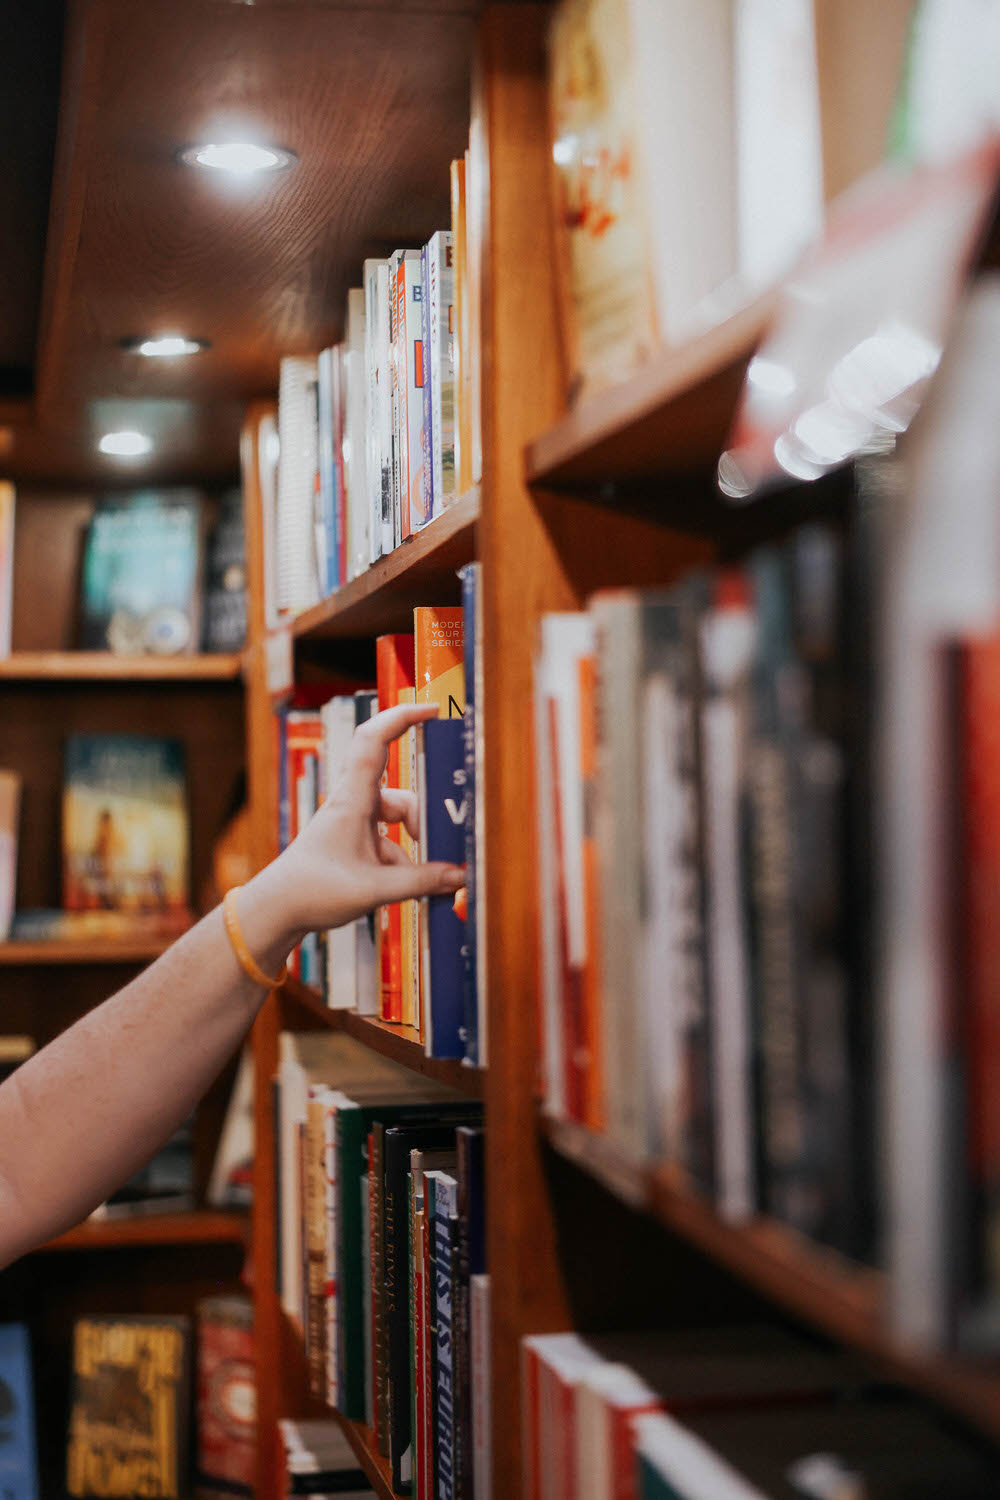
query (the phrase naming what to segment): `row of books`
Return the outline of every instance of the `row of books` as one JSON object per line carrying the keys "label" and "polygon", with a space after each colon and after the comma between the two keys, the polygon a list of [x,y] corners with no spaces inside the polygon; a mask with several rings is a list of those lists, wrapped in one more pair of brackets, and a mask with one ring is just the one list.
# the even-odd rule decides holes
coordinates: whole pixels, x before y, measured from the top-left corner
{"label": "row of books", "polygon": [[418,1029],[429,1056],[482,1062],[485,1045],[476,937],[478,917],[475,706],[478,564],[463,569],[464,606],[416,608],[413,633],[380,637],[376,643],[377,689],[335,695],[317,707],[291,707],[278,712],[279,848],[291,841],[332,788],[356,728],[374,712],[408,702],[437,704],[439,718],[411,731],[389,748],[385,784],[417,792],[421,818],[419,839],[400,825],[387,825],[386,832],[411,858],[465,864],[471,873],[469,889],[457,899],[435,896],[382,909],[348,927],[307,937],[291,960],[297,977],[321,990],[331,1008],[349,1008]]}
{"label": "row of books", "polygon": [[482,1108],[388,1061],[339,1034],[281,1033],[275,1095],[278,1231],[278,1290],[284,1310],[303,1330],[311,1390],[346,1417],[370,1427],[378,1450],[391,1463],[394,1489],[428,1499],[444,1492],[470,1498],[477,1462],[482,1473],[488,1458],[488,1363]]}
{"label": "row of books", "polygon": [[410,537],[462,495],[481,475],[478,409],[478,242],[466,216],[466,182],[473,174],[472,157],[451,163],[452,228],[436,232],[422,248],[399,248],[387,259],[365,260],[362,285],[348,292],[344,341],[311,358],[286,358],[281,363],[277,434],[279,441],[275,485],[265,485],[269,624],[285,613],[294,614],[324,598]]}
{"label": "row of books", "polygon": [[878,1387],[856,1362],[783,1332],[740,1326],[581,1338],[574,1333],[527,1337],[522,1344],[523,1500],[776,1500],[851,1500],[946,1494],[950,1500],[983,1500],[997,1493],[1000,1471],[995,1453],[893,1388]]}
{"label": "row of books", "polygon": [[[247,593],[242,498],[238,489],[214,499],[190,488],[162,488],[98,497],[84,535],[80,559],[76,646],[86,650],[108,650],[121,655],[169,656],[241,650],[245,642]],[[0,658],[12,650],[15,526],[15,493],[12,485],[0,484]]]}
{"label": "row of books", "polygon": [[[208,1486],[251,1494],[255,1483],[256,1436],[255,1411],[256,1384],[251,1304],[247,1298],[214,1296],[198,1303],[196,1319],[172,1316],[94,1316],[76,1320],[72,1337],[72,1400],[67,1452],[66,1491],[76,1497],[119,1497],[126,1494],[153,1494],[174,1500],[190,1494],[193,1476]],[[0,1484],[9,1500],[39,1500],[40,1492],[34,1404],[31,1338],[26,1325],[13,1323],[0,1328],[0,1390],[3,1396]]]}

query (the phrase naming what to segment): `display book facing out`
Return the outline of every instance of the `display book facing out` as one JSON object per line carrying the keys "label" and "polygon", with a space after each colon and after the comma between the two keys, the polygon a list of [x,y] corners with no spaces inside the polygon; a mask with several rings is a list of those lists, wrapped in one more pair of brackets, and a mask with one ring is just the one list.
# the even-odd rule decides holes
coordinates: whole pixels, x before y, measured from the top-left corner
{"label": "display book facing out", "polygon": [[[410,857],[465,865],[472,873],[467,891],[458,898],[434,896],[383,909],[348,926],[308,937],[290,961],[295,975],[323,992],[327,1004],[416,1029],[429,1056],[481,1063],[486,1050],[476,944],[480,886],[475,881],[477,854],[475,697],[476,693],[478,564],[462,569],[464,605],[416,608],[413,633],[379,637],[376,646],[377,688],[333,695],[314,707],[283,708],[277,716],[280,827],[279,847],[285,847],[336,785],[338,770],[357,726],[375,711],[407,703],[437,704],[438,718],[405,734],[389,748],[384,784],[418,792],[420,832],[389,824],[385,834],[403,845]],[[328,690],[318,687],[312,697],[319,698]]]}
{"label": "display book facing out", "polygon": [[482,1106],[394,1065],[342,1034],[284,1033],[279,1036],[279,1068],[274,1083],[278,1220],[278,1295],[285,1311],[303,1331],[311,1390],[346,1417],[370,1427],[377,1450],[391,1463],[394,1489],[428,1498],[471,1477],[475,1463],[487,1461],[488,1425],[483,1418],[487,1372],[484,1311],[488,1299],[485,1254]]}
{"label": "display book facing out", "polygon": [[278,423],[280,441],[275,502],[265,516],[266,564],[272,571],[273,625],[282,613],[298,613],[350,581],[442,513],[482,477],[478,418],[478,322],[475,316],[479,250],[476,226],[466,216],[466,159],[451,165],[452,227],[436,232],[422,247],[398,249],[389,258],[364,261],[362,286],[349,290],[343,342],[311,358],[286,358],[281,365]]}

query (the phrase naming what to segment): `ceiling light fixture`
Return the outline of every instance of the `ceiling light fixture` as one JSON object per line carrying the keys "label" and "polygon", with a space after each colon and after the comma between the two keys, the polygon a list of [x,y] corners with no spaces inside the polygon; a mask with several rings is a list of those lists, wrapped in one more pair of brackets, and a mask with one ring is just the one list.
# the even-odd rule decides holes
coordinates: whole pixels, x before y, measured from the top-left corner
{"label": "ceiling light fixture", "polygon": [[189,146],[180,152],[180,160],[185,164],[245,176],[263,172],[276,172],[292,166],[297,160],[296,154],[292,151],[274,146],[266,146],[251,142],[230,141]]}
{"label": "ceiling light fixture", "polygon": [[147,435],[133,430],[121,430],[105,434],[100,440],[98,446],[102,453],[118,457],[138,457],[150,452],[153,446],[152,441]]}
{"label": "ceiling light fixture", "polygon": [[209,347],[209,340],[194,339],[178,334],[163,334],[155,336],[128,337],[120,340],[121,347],[128,351],[150,358],[172,358],[191,355],[201,352]]}

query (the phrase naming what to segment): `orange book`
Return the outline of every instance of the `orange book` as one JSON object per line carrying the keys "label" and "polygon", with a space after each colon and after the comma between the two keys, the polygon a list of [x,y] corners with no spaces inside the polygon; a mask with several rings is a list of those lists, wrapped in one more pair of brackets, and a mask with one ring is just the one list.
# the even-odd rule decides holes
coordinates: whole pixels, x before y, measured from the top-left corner
{"label": "orange book", "polygon": [[462,718],[465,710],[464,645],[463,610],[457,607],[422,607],[414,610],[414,656],[416,699],[417,704],[437,703],[441,718]]}
{"label": "orange book", "polygon": [[454,375],[455,409],[454,436],[456,484],[458,495],[464,494],[471,487],[471,416],[468,399],[469,332],[467,298],[466,175],[466,164],[464,158],[451,161],[450,173],[454,276]]}
{"label": "orange book", "polygon": [[[380,985],[379,1015],[382,1020],[402,1022],[402,912],[398,903],[380,908],[376,928]],[[413,700],[414,678],[414,639],[412,635],[397,634],[378,637],[376,644],[376,664],[378,707],[380,711]],[[389,748],[383,786],[398,787],[401,783],[401,742],[397,739]],[[400,843],[400,825],[392,825],[383,829],[387,836]]]}
{"label": "orange book", "polygon": [[598,853],[593,817],[596,786],[596,674],[594,656],[582,656],[578,663],[580,706],[580,764],[583,787],[583,808],[584,812],[583,851],[586,934],[586,958],[582,976],[582,1026],[587,1065],[584,1092],[584,1122],[592,1129],[603,1130],[603,1064],[600,1007],[598,950],[600,926]]}

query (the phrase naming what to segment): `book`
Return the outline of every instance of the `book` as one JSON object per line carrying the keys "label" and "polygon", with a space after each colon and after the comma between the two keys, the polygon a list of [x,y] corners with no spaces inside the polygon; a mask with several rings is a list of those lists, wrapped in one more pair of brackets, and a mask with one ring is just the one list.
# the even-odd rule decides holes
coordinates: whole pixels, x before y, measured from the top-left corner
{"label": "book", "polygon": [[366,295],[364,288],[356,287],[348,291],[342,359],[345,405],[343,447],[343,467],[347,514],[346,580],[359,576],[369,566],[371,549],[370,529],[371,523],[368,466],[369,458],[366,353],[367,330]]}
{"label": "book", "polygon": [[252,1172],[255,1142],[254,1095],[254,1065],[251,1047],[245,1043],[241,1053],[236,1075],[221,1128],[206,1192],[206,1203],[219,1208],[249,1207],[253,1200],[253,1183]]}
{"label": "book", "polygon": [[341,1427],[334,1419],[322,1418],[295,1421],[282,1417],[278,1422],[278,1432],[284,1456],[284,1494],[290,1496],[318,1496],[337,1495],[343,1500],[371,1500],[373,1494],[364,1471],[358,1468],[353,1451]]}
{"label": "book", "polygon": [[490,1348],[490,1277],[486,1272],[470,1277],[470,1369],[473,1500],[490,1500],[492,1472]]}
{"label": "book", "polygon": [[420,250],[397,250],[390,259],[391,333],[393,349],[393,387],[395,402],[395,537],[397,543],[413,533],[420,521],[423,406],[423,360],[421,318]]}
{"label": "book", "polygon": [[469,346],[467,297],[466,180],[465,157],[450,162],[451,233],[454,275],[454,332],[453,355],[455,401],[454,430],[454,457],[457,494],[464,495],[472,483],[471,444],[471,414],[469,404],[467,366],[471,356]]}
{"label": "book", "polygon": [[454,1365],[456,1400],[456,1440],[455,1493],[459,1500],[474,1500],[474,1472],[472,1314],[472,1283],[475,1276],[485,1274],[486,1258],[485,1233],[485,1132],[480,1126],[459,1126],[456,1133],[457,1228],[456,1232],[453,1321]]}
{"label": "book", "polygon": [[11,1500],[40,1500],[30,1335],[26,1325],[19,1323],[0,1324],[0,1400],[2,1404],[3,1440],[0,1444],[0,1491]]}
{"label": "book", "polygon": [[420,607],[414,610],[414,669],[417,704],[438,703],[440,717],[461,719],[464,713],[465,699],[463,612],[461,607]]}
{"label": "book", "polygon": [[435,1298],[436,1304],[434,1397],[436,1412],[435,1435],[435,1468],[438,1496],[453,1497],[456,1492],[457,1468],[457,1391],[455,1375],[454,1306],[455,1253],[457,1233],[457,1184],[450,1174],[441,1171],[436,1178],[433,1231],[435,1250]]}
{"label": "book", "polygon": [[314,358],[288,357],[281,360],[279,377],[278,429],[279,445],[276,509],[276,558],[277,610],[295,614],[317,602],[319,591],[315,561],[314,498],[318,468],[318,439],[317,362]]}
{"label": "book", "polygon": [[317,357],[317,468],[318,484],[315,494],[314,526],[315,538],[315,553],[319,596],[326,597],[343,582],[343,556],[345,539],[342,533],[341,499],[343,487],[340,450],[341,351],[339,346],[322,350]]}
{"label": "book", "polygon": [[247,609],[247,578],[242,494],[238,489],[226,492],[221,498],[217,518],[207,537],[205,574],[203,648],[206,652],[234,652],[242,650],[246,639]]}
{"label": "book", "polygon": [[477,674],[481,675],[481,633],[478,622],[480,607],[480,568],[473,562],[460,569],[463,601],[463,656],[465,703],[463,742],[464,752],[464,840],[463,861],[466,870],[465,927],[462,949],[463,971],[463,1019],[466,1061],[478,1064],[480,1052],[478,949],[479,902],[481,889],[478,869],[476,727]]}
{"label": "book", "polygon": [[391,371],[389,268],[385,260],[366,259],[363,266],[365,301],[365,367],[367,394],[367,474],[370,522],[369,539],[369,561],[375,561],[380,556],[391,551],[394,545],[393,517]]}
{"label": "book", "polygon": [[[420,901],[425,1047],[428,1057],[463,1058],[466,1054],[463,947],[465,939],[464,926],[451,895],[432,895]],[[458,719],[437,719],[421,725],[417,732],[422,859],[458,864],[463,862],[465,847],[465,768],[464,723]]]}
{"label": "book", "polygon": [[12,648],[12,636],[14,569],[15,514],[16,493],[14,485],[4,480],[0,485],[0,660],[10,655]]}
{"label": "book", "polygon": [[201,642],[202,566],[202,497],[191,489],[147,490],[124,496],[104,497],[97,504],[85,535],[81,572],[79,645],[84,649],[107,650],[126,655],[152,654],[164,656],[197,653]]}
{"label": "book", "polygon": [[[355,1009],[358,1001],[357,938],[356,924],[351,923],[329,931],[326,938],[326,958],[327,970],[325,984],[326,1002],[332,1008]],[[331,699],[321,710],[323,737],[323,791],[326,796],[332,791],[345,758],[348,754],[356,725],[357,705],[354,697],[338,696]]]}
{"label": "book", "polygon": [[429,455],[430,514],[438,515],[457,498],[455,459],[454,266],[454,248],[450,231],[438,231],[429,241],[426,249],[425,304],[427,356],[425,360],[425,425]]}
{"label": "book", "polygon": [[96,1221],[143,1217],[153,1214],[187,1212],[195,1207],[193,1115],[179,1127],[168,1142],[163,1146],[118,1189],[88,1216]]}
{"label": "book", "polygon": [[10,936],[14,916],[17,880],[17,863],[21,790],[21,777],[14,771],[0,770],[0,942],[7,941]]}
{"label": "book", "polygon": [[253,1327],[253,1306],[249,1298],[238,1296],[215,1296],[203,1298],[196,1307],[197,1362],[197,1476],[200,1483],[252,1495],[256,1479],[256,1403],[257,1389]]}
{"label": "book", "polygon": [[62,806],[63,900],[68,911],[97,910],[157,915],[167,920],[185,916],[189,906],[189,835],[184,750],[180,741],[136,735],[72,734],[65,743]]}
{"label": "book", "polygon": [[146,1493],[177,1500],[187,1492],[190,1431],[190,1323],[187,1318],[158,1316],[104,1316],[78,1319],[73,1328],[72,1398],[67,1461],[67,1492],[75,1497],[112,1497]]}
{"label": "book", "polygon": [[[400,1022],[403,1018],[403,968],[406,957],[403,944],[404,903],[380,908],[378,914],[378,932],[380,979],[379,1015],[385,1020]],[[415,682],[414,669],[414,637],[409,635],[380,636],[376,643],[378,706],[380,711],[413,700]],[[402,769],[403,747],[397,739],[389,746],[384,785],[399,788],[403,783]],[[384,831],[394,842],[402,843],[400,825],[388,825]],[[408,777],[409,744],[406,748]]]}
{"label": "book", "polygon": [[[368,913],[354,924],[355,942],[356,1007],[360,1015],[373,1015],[379,1014],[379,978],[376,925],[378,913]],[[370,691],[361,691],[354,694],[356,728],[377,711],[377,693]]]}

